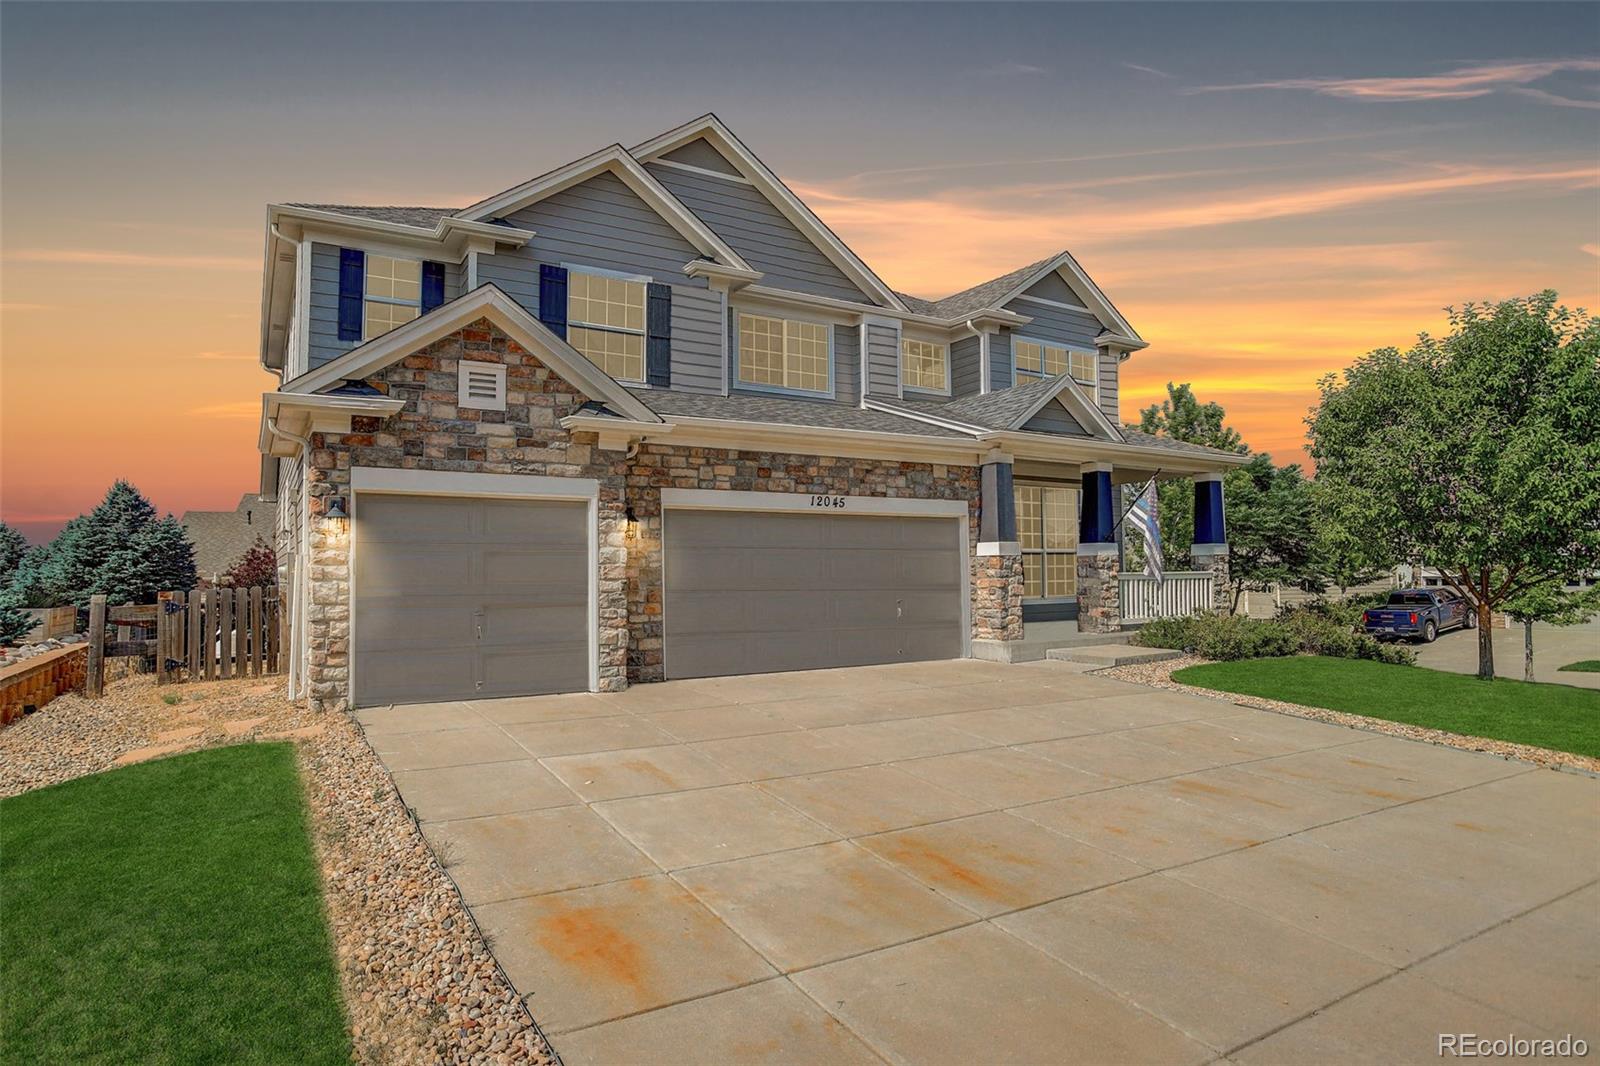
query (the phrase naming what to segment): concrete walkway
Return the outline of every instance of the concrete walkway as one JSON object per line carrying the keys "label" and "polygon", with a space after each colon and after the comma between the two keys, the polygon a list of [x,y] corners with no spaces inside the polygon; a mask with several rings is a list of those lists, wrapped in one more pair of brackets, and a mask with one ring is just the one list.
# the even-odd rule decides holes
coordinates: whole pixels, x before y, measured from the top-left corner
{"label": "concrete walkway", "polygon": [[1064,662],[1014,665],[959,661],[640,686],[620,694],[559,696],[369,710],[358,715],[519,990],[567,1063],[1062,1062],[1434,1062],[1440,1032],[1544,1037],[1575,1033],[1600,1047],[1600,780],[1102,679]]}
{"label": "concrete walkway", "polygon": [[[1600,674],[1560,671],[1560,667],[1576,661],[1600,659],[1600,618],[1571,627],[1558,627],[1540,623],[1534,624],[1535,680],[1600,690]],[[1431,645],[1415,645],[1419,665],[1450,672],[1476,674],[1478,664],[1477,631],[1458,630],[1442,635]],[[1525,635],[1522,626],[1514,623],[1509,629],[1495,629],[1493,639],[1496,676],[1521,680],[1524,676]]]}

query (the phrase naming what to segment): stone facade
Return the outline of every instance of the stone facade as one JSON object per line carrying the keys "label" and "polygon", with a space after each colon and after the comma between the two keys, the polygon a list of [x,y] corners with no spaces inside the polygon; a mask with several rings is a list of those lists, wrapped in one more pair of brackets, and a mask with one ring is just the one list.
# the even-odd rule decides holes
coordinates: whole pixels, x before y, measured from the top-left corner
{"label": "stone facade", "polygon": [[[594,434],[568,432],[559,422],[586,401],[573,387],[486,320],[481,320],[374,374],[367,380],[378,389],[408,402],[392,418],[356,418],[349,433],[315,433],[306,463],[309,533],[309,599],[303,617],[309,648],[307,695],[313,707],[342,707],[348,699],[350,612],[349,533],[323,517],[330,497],[349,497],[352,466],[593,478],[599,483],[599,540],[600,688],[609,691],[663,678],[663,621],[661,488],[683,488],[956,500],[969,503],[968,543],[975,548],[978,532],[979,471],[978,467],[720,449],[669,444],[642,444],[634,455],[599,449]],[[1020,558],[973,559],[973,636],[1020,639],[1022,582]],[[507,409],[503,412],[458,408],[457,362],[463,358],[507,365]]]}
{"label": "stone facade", "polygon": [[1209,571],[1212,577],[1213,589],[1213,609],[1222,612],[1227,612],[1231,605],[1230,572],[1230,557],[1227,545],[1194,545],[1191,550],[1191,557],[1197,570]]}
{"label": "stone facade", "polygon": [[1023,640],[1024,632],[1022,609],[1025,586],[1022,555],[985,555],[976,559],[973,598],[973,634],[975,639],[1014,641]]}
{"label": "stone facade", "polygon": [[1079,632],[1102,633],[1115,632],[1120,628],[1121,622],[1119,576],[1120,564],[1118,555],[1115,550],[1107,552],[1080,552],[1076,557],[1076,568],[1078,599],[1077,627]]}

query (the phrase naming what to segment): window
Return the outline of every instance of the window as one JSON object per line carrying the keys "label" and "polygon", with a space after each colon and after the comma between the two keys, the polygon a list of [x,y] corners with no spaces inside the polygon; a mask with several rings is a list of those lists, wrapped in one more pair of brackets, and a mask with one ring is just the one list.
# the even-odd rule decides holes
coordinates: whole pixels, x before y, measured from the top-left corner
{"label": "window", "polygon": [[1023,557],[1026,599],[1046,599],[1076,596],[1076,561],[1078,502],[1076,489],[1062,486],[1019,484],[1014,488],[1018,535]]}
{"label": "window", "polygon": [[902,344],[903,379],[905,387],[945,392],[949,390],[947,351],[945,345],[909,339],[903,339]]}
{"label": "window", "polygon": [[620,381],[641,382],[645,379],[645,328],[646,279],[617,277],[583,272],[568,268],[568,341],[573,347],[610,376]]}
{"label": "window", "polygon": [[506,409],[506,366],[502,364],[460,360],[458,364],[458,407],[502,411]]}
{"label": "window", "polygon": [[364,339],[370,340],[418,317],[421,312],[421,284],[422,262],[415,260],[400,259],[368,253],[365,257],[365,283],[363,303]]}
{"label": "window", "polygon": [[1018,377],[1050,377],[1069,371],[1075,381],[1093,388],[1096,384],[1097,360],[1095,353],[1018,338],[1013,341],[1014,366]]}
{"label": "window", "polygon": [[828,392],[830,387],[830,327],[824,324],[747,314],[739,314],[738,380],[741,384],[811,392]]}

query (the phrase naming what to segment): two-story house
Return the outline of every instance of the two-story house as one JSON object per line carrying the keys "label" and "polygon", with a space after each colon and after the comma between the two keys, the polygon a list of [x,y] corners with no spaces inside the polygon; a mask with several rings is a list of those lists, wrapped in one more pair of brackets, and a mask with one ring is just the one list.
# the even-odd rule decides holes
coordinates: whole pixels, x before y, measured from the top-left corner
{"label": "two-story house", "polygon": [[894,292],[713,115],[628,149],[616,144],[462,209],[281,204],[268,207],[260,359],[282,379],[262,404],[263,491],[278,502],[277,543],[290,612],[290,691],[321,707],[618,688],[633,682],[981,655],[1000,659],[1031,623],[1075,619],[1080,630],[1119,627],[1119,487],[1157,476],[1196,479],[1196,551],[1226,571],[1220,472],[1239,457],[1139,434],[1119,425],[1119,366],[1147,344],[1066,251],[936,302]]}

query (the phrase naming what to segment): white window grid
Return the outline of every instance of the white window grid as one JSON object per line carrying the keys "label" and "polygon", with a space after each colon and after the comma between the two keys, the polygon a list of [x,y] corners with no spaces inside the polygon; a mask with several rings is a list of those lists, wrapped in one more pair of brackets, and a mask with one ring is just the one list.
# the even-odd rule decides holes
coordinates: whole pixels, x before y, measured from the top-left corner
{"label": "white window grid", "polygon": [[1025,583],[1024,598],[1035,600],[1063,599],[1076,596],[1076,561],[1078,509],[1077,490],[1068,486],[1037,484],[1018,484],[1015,488],[1015,503],[1019,543],[1022,551]]}
{"label": "white window grid", "polygon": [[947,348],[942,344],[907,338],[902,340],[902,369],[905,387],[942,392],[949,390],[948,372],[949,368]]}
{"label": "white window grid", "polygon": [[578,270],[568,267],[568,342],[579,352],[614,379],[642,384],[645,377],[645,344],[647,281],[641,278],[615,276]]}
{"label": "white window grid", "polygon": [[813,393],[827,393],[830,382],[830,326],[820,323],[761,315],[741,313],[739,319],[738,381],[742,384]]}
{"label": "white window grid", "polygon": [[363,308],[364,339],[370,340],[419,317],[421,310],[421,261],[368,253],[365,257]]}

